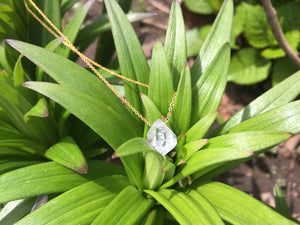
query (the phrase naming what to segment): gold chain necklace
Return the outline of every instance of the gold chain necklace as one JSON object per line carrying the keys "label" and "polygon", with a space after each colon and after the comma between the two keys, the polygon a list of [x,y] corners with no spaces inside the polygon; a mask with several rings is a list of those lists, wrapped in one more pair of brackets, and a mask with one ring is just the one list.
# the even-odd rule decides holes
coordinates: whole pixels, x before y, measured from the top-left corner
{"label": "gold chain necklace", "polygon": [[[43,22],[30,8],[27,4],[26,0],[23,1],[27,10],[34,18],[56,38],[63,37],[63,44],[70,49],[80,57],[87,65],[105,84],[131,111],[135,114],[147,125],[151,127],[153,125],[142,115],[119,93],[117,91],[95,68],[94,66],[98,67],[111,74],[129,82],[149,88],[149,85],[131,79],[116,73],[99,64],[86,56],[77,49],[68,39],[52,22],[43,12],[32,0],[27,0],[31,5],[38,13],[48,24],[48,25]],[[175,91],[168,110],[167,116],[164,120],[165,125],[168,122],[171,116],[176,96],[176,92]]]}

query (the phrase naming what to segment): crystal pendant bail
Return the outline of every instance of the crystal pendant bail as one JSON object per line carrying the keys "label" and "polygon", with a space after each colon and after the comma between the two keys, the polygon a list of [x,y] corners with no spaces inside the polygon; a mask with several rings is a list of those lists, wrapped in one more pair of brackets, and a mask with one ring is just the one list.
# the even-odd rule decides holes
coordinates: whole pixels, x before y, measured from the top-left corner
{"label": "crystal pendant bail", "polygon": [[172,150],[177,144],[177,137],[167,125],[159,119],[152,124],[147,134],[147,139],[150,143],[160,154],[164,156]]}

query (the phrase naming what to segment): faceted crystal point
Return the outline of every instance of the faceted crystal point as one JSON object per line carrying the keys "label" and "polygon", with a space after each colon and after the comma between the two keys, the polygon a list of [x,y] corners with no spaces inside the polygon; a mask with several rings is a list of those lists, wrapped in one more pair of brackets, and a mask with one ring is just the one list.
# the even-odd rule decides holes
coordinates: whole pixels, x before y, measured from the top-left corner
{"label": "faceted crystal point", "polygon": [[147,139],[154,148],[163,156],[170,152],[177,144],[177,137],[167,125],[159,119],[153,123],[147,134]]}

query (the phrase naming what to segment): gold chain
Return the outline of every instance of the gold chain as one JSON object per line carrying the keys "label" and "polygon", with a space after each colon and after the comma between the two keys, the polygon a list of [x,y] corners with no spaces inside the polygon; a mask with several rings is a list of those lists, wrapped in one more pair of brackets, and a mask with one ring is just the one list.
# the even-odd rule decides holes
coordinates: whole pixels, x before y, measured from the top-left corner
{"label": "gold chain", "polygon": [[[96,70],[94,66],[96,66],[100,68],[113,75],[132,83],[143,86],[148,88],[149,85],[136,81],[116,73],[99,64],[86,56],[79,51],[68,39],[52,22],[42,11],[32,0],[28,0],[30,3],[39,14],[50,26],[46,25],[28,6],[26,0],[23,1],[27,10],[32,16],[56,38],[62,37],[64,39],[63,44],[77,54],[87,65],[109,88],[127,107],[143,121],[146,125],[151,126],[152,124],[143,117],[125,98],[115,90],[111,84]],[[176,96],[176,92],[175,92],[171,102],[167,116],[164,123],[168,123],[171,115],[175,100]]]}

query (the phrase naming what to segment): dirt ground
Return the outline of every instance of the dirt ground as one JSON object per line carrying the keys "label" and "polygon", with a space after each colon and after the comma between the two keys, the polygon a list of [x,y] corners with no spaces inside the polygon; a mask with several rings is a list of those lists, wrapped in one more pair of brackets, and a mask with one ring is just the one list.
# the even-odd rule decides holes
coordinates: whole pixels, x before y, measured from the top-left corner
{"label": "dirt ground", "polygon": [[[258,157],[218,177],[218,180],[233,186],[272,206],[275,204],[273,192],[273,188],[276,183],[281,186],[284,193],[293,217],[300,220],[300,135],[296,135],[289,140],[277,146],[263,156]],[[168,22],[168,17],[172,0],[145,0],[145,9],[150,12],[155,12],[158,14],[153,17],[134,24],[137,33],[143,40],[143,48],[147,58],[151,58],[153,44],[156,39],[164,40]],[[228,83],[227,87],[220,106],[219,111],[225,121],[271,86],[268,80],[260,84],[249,86],[239,86],[232,83]],[[190,12],[182,5],[186,28],[189,29],[196,26],[200,26],[213,21],[214,16],[202,16]],[[93,18],[98,14],[101,8],[100,2],[96,2],[92,10],[89,14],[89,18]],[[138,0],[133,0],[133,10],[139,10],[140,4]],[[94,51],[92,46],[88,52],[88,54]],[[188,63],[192,64],[194,59],[190,58]]]}

